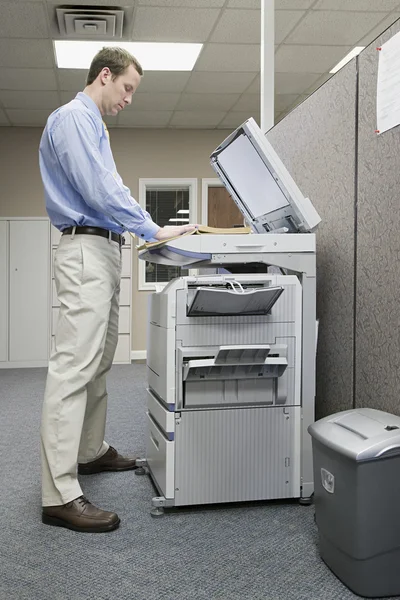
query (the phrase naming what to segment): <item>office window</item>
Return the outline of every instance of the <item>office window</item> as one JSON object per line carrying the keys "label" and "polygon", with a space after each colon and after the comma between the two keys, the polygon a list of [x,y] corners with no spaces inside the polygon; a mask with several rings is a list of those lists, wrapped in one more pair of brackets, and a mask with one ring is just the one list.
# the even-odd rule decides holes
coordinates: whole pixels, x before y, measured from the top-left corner
{"label": "office window", "polygon": [[[139,181],[140,193],[140,205],[147,210],[155,222],[162,227],[180,225],[191,222],[196,222],[196,208],[197,180],[189,180],[185,179],[179,180],[164,179],[156,180],[143,180]],[[177,277],[187,275],[189,271],[178,267],[150,263],[139,260],[139,290],[153,290]]]}

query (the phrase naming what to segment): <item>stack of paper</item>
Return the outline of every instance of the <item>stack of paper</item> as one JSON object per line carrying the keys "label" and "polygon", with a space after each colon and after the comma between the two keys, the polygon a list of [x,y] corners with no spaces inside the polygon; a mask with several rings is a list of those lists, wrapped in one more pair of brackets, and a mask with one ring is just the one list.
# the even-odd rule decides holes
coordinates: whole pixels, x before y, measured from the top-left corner
{"label": "stack of paper", "polygon": [[149,242],[137,248],[141,250],[147,249],[154,248],[172,240],[177,239],[181,237],[189,235],[208,234],[220,235],[231,234],[251,234],[251,227],[220,228],[215,228],[203,225],[199,225],[195,230],[181,235],[172,237],[165,240],[154,242]]}

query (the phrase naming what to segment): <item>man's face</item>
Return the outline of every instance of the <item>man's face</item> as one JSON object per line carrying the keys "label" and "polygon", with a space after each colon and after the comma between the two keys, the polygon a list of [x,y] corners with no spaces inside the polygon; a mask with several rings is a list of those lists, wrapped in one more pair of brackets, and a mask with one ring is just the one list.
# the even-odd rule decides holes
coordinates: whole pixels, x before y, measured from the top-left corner
{"label": "man's face", "polygon": [[102,104],[103,114],[115,116],[128,105],[130,105],[132,100],[132,95],[134,94],[140,83],[141,77],[133,65],[130,65],[123,74],[112,80],[112,74],[107,70],[102,80],[105,84],[103,88]]}

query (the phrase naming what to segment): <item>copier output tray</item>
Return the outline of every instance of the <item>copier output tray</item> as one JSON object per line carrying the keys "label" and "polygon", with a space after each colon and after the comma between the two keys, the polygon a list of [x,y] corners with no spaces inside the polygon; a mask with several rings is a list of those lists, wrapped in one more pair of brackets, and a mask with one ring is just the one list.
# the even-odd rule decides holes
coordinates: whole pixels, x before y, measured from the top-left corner
{"label": "copier output tray", "polygon": [[273,287],[239,291],[222,288],[206,287],[199,287],[196,291],[187,311],[187,315],[193,317],[225,316],[248,315],[263,315],[268,314],[284,290],[282,287]]}

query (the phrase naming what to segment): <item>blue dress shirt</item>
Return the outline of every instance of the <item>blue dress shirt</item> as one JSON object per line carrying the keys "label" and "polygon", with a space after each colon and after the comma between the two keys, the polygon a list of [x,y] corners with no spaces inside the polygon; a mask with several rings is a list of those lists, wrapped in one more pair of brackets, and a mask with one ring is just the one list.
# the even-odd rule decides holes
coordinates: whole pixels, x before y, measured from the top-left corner
{"label": "blue dress shirt", "polygon": [[147,240],[152,240],[159,229],[150,216],[133,198],[117,172],[110,146],[108,133],[103,122],[99,109],[92,99],[81,91],[75,99],[53,112],[48,120],[41,139],[39,151],[39,162],[45,193],[46,207],[51,223],[61,231],[70,226],[88,226],[99,227],[119,233],[130,231]]}

